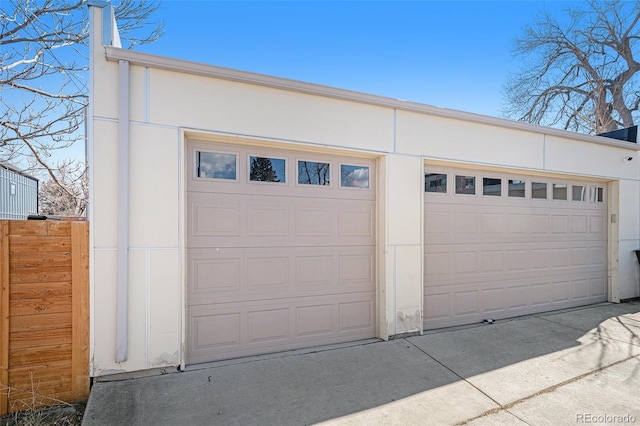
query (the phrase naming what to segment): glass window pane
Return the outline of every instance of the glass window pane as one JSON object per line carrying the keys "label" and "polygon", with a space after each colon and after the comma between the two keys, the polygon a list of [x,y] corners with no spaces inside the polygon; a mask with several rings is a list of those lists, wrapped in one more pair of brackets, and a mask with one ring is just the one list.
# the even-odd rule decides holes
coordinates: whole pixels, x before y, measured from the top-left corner
{"label": "glass window pane", "polygon": [[553,199],[556,200],[567,200],[567,185],[565,184],[555,184],[555,183],[551,186],[553,186]]}
{"label": "glass window pane", "polygon": [[585,198],[586,192],[586,188],[583,186],[577,185],[573,185],[572,188],[572,200],[575,201],[585,201],[586,197]]}
{"label": "glass window pane", "polygon": [[236,180],[236,154],[228,154],[208,152],[204,152],[196,151],[196,176],[204,178]]}
{"label": "glass window pane", "polygon": [[495,178],[483,178],[483,195],[494,196],[501,196],[501,179]]}
{"label": "glass window pane", "polygon": [[303,184],[325,186],[330,184],[330,163],[324,163],[308,161],[298,161],[298,183]]}
{"label": "glass window pane", "polygon": [[358,166],[346,165],[342,164],[341,167],[341,187],[369,188],[369,167],[363,166]]}
{"label": "glass window pane", "polygon": [[456,194],[468,194],[475,195],[476,191],[475,177],[471,176],[462,176],[456,175]]}
{"label": "glass window pane", "polygon": [[533,182],[532,183],[532,198],[537,199],[547,199],[547,183]]}
{"label": "glass window pane", "polygon": [[604,190],[602,187],[591,187],[591,196],[590,198],[591,202],[603,202],[603,198]]}
{"label": "glass window pane", "polygon": [[279,183],[286,183],[286,161],[282,159],[262,157],[250,156],[250,181],[274,182]]}
{"label": "glass window pane", "polygon": [[429,173],[425,175],[425,192],[447,193],[447,174]]}
{"label": "glass window pane", "polygon": [[508,196],[511,197],[521,197],[521,198],[525,197],[525,181],[523,180],[514,180],[510,179],[508,183],[509,183],[509,189]]}

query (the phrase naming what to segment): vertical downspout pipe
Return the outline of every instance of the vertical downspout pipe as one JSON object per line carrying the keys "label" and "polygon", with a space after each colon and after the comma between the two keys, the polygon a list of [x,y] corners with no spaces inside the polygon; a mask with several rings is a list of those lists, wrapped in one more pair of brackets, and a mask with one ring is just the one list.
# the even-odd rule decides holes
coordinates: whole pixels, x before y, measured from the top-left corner
{"label": "vertical downspout pipe", "polygon": [[116,354],[115,361],[119,363],[127,361],[128,357],[128,307],[129,239],[129,106],[129,62],[120,59],[118,73],[119,80],[118,91],[118,154],[117,187],[118,191],[117,230],[117,267],[116,332]]}

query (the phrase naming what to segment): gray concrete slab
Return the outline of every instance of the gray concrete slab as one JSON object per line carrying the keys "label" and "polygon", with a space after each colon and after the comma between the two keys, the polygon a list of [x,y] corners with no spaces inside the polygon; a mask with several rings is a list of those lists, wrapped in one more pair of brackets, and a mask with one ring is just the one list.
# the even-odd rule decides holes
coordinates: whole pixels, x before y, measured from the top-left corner
{"label": "gray concrete slab", "polygon": [[497,425],[506,426],[531,426],[531,424],[527,423],[520,419],[510,412],[505,410],[502,410],[496,413],[492,413],[472,420],[465,423],[465,425],[474,426],[493,426]]}
{"label": "gray concrete slab", "polygon": [[[326,423],[344,425],[369,424],[504,424],[511,425],[566,424],[566,419],[582,410],[623,414],[637,409],[640,362],[636,320],[640,314],[640,303],[619,305],[605,305],[499,322],[493,325],[457,328],[386,342],[323,348],[314,351],[294,352],[209,364],[203,369],[153,377],[96,383],[93,387],[82,425],[274,425]],[[549,417],[536,418],[536,413],[542,411]]]}
{"label": "gray concrete slab", "polygon": [[[625,325],[615,321],[620,311],[613,314],[609,306],[581,309],[554,315],[555,319],[563,318],[566,323],[581,323],[582,330],[571,325],[546,320],[544,316],[529,317],[440,334],[413,337],[408,339],[445,366],[478,388],[501,405],[506,405],[552,386],[640,354],[640,348],[628,339],[634,333],[628,331]],[[624,312],[640,310],[640,305],[627,305]],[[619,338],[604,337],[615,333]]]}
{"label": "gray concrete slab", "polygon": [[[634,303],[616,304],[609,304],[596,308],[585,308],[577,310],[555,314],[548,314],[540,317],[548,321],[569,326],[587,332],[594,333],[600,337],[613,339],[639,346],[640,346],[640,302],[632,302]],[[637,309],[638,312],[629,312],[630,309]]]}
{"label": "gray concrete slab", "polygon": [[477,389],[465,381],[458,381],[447,385],[423,391],[394,402],[378,406],[341,417],[337,416],[320,424],[325,425],[354,426],[359,425],[396,425],[400,426],[413,425],[445,425],[461,423],[470,418],[475,418],[489,411],[499,409],[498,405]]}
{"label": "gray concrete slab", "polygon": [[532,397],[504,410],[474,419],[466,424],[475,426],[501,424],[548,426],[568,424],[640,424],[640,359],[636,357],[604,369],[576,381]]}
{"label": "gray concrete slab", "polygon": [[[235,425],[265,425],[310,424],[388,404],[433,389],[438,389],[457,382],[459,378],[404,340],[379,343],[286,357],[268,359],[156,377],[117,382],[98,383],[93,387],[83,425],[146,425],[179,424],[202,425],[214,424]],[[466,412],[464,416],[477,415],[497,405],[481,395],[485,400]]]}

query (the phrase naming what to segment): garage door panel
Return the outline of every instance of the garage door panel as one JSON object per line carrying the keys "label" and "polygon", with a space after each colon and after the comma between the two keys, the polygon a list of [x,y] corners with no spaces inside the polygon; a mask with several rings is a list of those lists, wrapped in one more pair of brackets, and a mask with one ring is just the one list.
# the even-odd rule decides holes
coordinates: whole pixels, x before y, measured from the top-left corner
{"label": "garage door panel", "polygon": [[588,299],[589,293],[589,278],[585,277],[581,279],[576,279],[571,281],[572,293],[572,300],[584,300]]}
{"label": "garage door panel", "polygon": [[591,234],[600,235],[605,235],[606,231],[606,219],[604,215],[590,215],[589,220],[590,225],[589,230]]}
{"label": "garage door panel", "polygon": [[514,280],[531,278],[532,279],[551,278],[563,280],[578,276],[590,276],[599,277],[603,276],[601,270],[589,272],[588,268],[579,271],[567,269],[562,269],[554,270],[550,273],[546,271],[527,272],[518,271],[490,274],[461,274],[458,276],[452,274],[446,278],[442,278],[437,281],[430,277],[429,284],[424,286],[425,289],[434,288],[439,288],[454,285],[475,284],[483,282],[490,282],[494,281],[507,282]]}
{"label": "garage door panel", "polygon": [[328,303],[326,304],[317,304],[306,306],[300,306],[295,308],[296,322],[296,335],[301,336],[309,336],[328,335],[335,331],[335,305]]}
{"label": "garage door panel", "polygon": [[354,301],[344,301],[339,304],[339,314],[338,331],[341,333],[347,333],[365,331],[373,331],[375,327],[374,322],[374,299],[372,298]]}
{"label": "garage door panel", "polygon": [[504,252],[501,250],[494,250],[488,249],[480,252],[480,273],[493,273],[500,272],[504,270]]}
{"label": "garage door panel", "polygon": [[573,298],[572,293],[571,287],[571,283],[570,279],[565,281],[556,281],[552,282],[552,296],[554,300],[560,303],[564,302],[568,302],[569,300]]}
{"label": "garage door panel", "polygon": [[561,234],[569,234],[569,225],[570,215],[557,215],[555,214],[550,216],[551,218],[551,233],[556,235]]}
{"label": "garage door panel", "polygon": [[481,282],[470,280],[466,282],[425,288],[424,304],[425,308],[424,317],[427,329],[482,321],[487,318],[503,318],[548,310],[559,309],[606,301],[606,280],[603,276],[574,275],[569,278],[543,276],[527,278],[517,277],[503,278],[499,281]]}
{"label": "garage door panel", "polygon": [[239,291],[244,287],[242,283],[246,281],[246,269],[241,259],[237,257],[228,257],[224,255],[214,257],[200,256],[194,258],[190,258],[189,271],[190,295],[195,296],[200,293],[207,292],[222,292]]}
{"label": "garage door panel", "polygon": [[589,295],[592,299],[597,299],[601,301],[606,301],[607,293],[607,279],[604,277],[591,277],[589,280],[590,284]]}
{"label": "garage door panel", "polygon": [[[559,208],[556,204],[545,202],[538,205],[510,205],[507,212],[498,212],[506,206],[488,206],[475,203],[461,203],[443,204],[442,198],[433,198],[428,195],[429,209],[425,213],[425,222],[427,235],[447,233],[452,235],[469,233],[473,234],[482,233],[483,229],[493,233],[497,230],[511,234],[528,233],[537,234],[560,233],[587,233],[587,222],[591,223],[589,232],[600,234],[606,231],[606,211],[602,211],[601,205],[589,206],[584,203],[568,203],[571,207]],[[479,200],[491,200],[485,197]],[[571,230],[567,229],[571,222]],[[483,227],[478,226],[479,221]]]}
{"label": "garage door panel", "polygon": [[247,271],[247,289],[253,292],[265,292],[275,287],[277,292],[288,286],[290,280],[289,271],[290,257],[280,257],[266,255],[266,252],[264,256],[257,257],[250,257],[246,259]]}
{"label": "garage door panel", "polygon": [[355,201],[375,201],[375,188],[369,188],[365,189],[353,188],[325,187],[320,186],[316,187],[311,187],[308,185],[297,185],[293,184],[282,185],[278,185],[277,188],[272,184],[261,182],[254,182],[243,186],[237,182],[229,183],[225,182],[223,183],[201,180],[189,185],[187,189],[189,193],[194,195],[198,194],[207,195],[212,193],[216,193],[222,195],[241,195],[246,197],[263,196],[270,196],[301,199],[302,198],[308,198],[316,200],[321,200],[326,203],[330,203],[330,200],[348,197]]}
{"label": "garage door panel", "polygon": [[306,236],[333,236],[335,227],[334,220],[334,212],[331,208],[323,207],[318,208],[306,207],[300,207],[296,209],[295,234],[297,237]]}
{"label": "garage door panel", "polygon": [[602,274],[606,259],[606,247],[600,244],[594,247],[581,242],[570,246],[566,243],[548,243],[546,248],[539,245],[522,243],[506,245],[500,244],[470,244],[461,248],[460,245],[435,245],[426,247],[424,257],[424,273],[425,287],[445,285],[458,282],[508,278],[512,275],[518,277],[525,273],[530,277],[582,273]]}
{"label": "garage door panel", "polygon": [[269,206],[247,206],[246,223],[246,235],[250,237],[274,236],[283,237],[290,235],[290,212],[288,208],[275,205]]}
{"label": "garage door panel", "polygon": [[292,206],[291,199],[279,197],[256,196],[248,200],[238,195],[198,194],[194,195],[190,194],[188,206],[188,215],[191,219],[188,230],[187,243],[190,247],[237,247],[241,237],[243,246],[253,247],[326,245],[371,245],[375,243],[375,203],[371,201],[343,200],[328,200],[296,199]]}
{"label": "garage door panel", "polygon": [[249,344],[258,344],[264,342],[272,342],[280,340],[286,340],[290,338],[290,310],[287,306],[280,308],[272,308],[261,310],[251,310],[246,313],[247,317],[247,340]]}
{"label": "garage door panel", "polygon": [[589,256],[589,264],[590,266],[603,268],[606,267],[606,246],[601,245],[599,246],[593,246],[588,248]]}
{"label": "garage door panel", "polygon": [[464,290],[458,291],[453,294],[454,301],[453,302],[453,315],[458,318],[463,318],[467,316],[474,316],[478,314],[480,307],[478,290],[473,289],[469,290]]}
{"label": "garage door panel", "polygon": [[279,256],[265,254],[263,249],[192,249],[188,251],[188,304],[205,304],[217,301],[255,300],[333,294],[345,294],[370,290],[374,284],[375,275],[373,255],[368,247],[345,247],[341,248],[308,247],[304,248],[278,248]]}
{"label": "garage door panel", "polygon": [[233,310],[219,310],[215,312],[202,312],[192,311],[190,314],[189,323],[190,329],[194,337],[192,350],[197,351],[207,350],[215,348],[226,348],[230,349],[238,347],[242,341],[241,332],[243,328],[241,322],[242,321],[241,314]]}
{"label": "garage door panel", "polygon": [[436,252],[425,252],[424,266],[425,278],[425,285],[431,285],[437,278],[435,277],[447,277],[450,273],[450,255],[449,251],[440,251]]}
{"label": "garage door panel", "polygon": [[194,363],[228,358],[232,356],[244,356],[276,351],[288,350],[359,339],[370,338],[375,332],[374,308],[375,304],[375,292],[347,295],[338,300],[331,295],[312,298],[299,298],[282,302],[262,301],[213,304],[193,307],[188,312],[188,323],[194,332],[191,337],[189,350],[190,358]]}
{"label": "garage door panel", "polygon": [[490,317],[492,313],[496,312],[500,312],[506,310],[508,306],[506,300],[506,293],[504,288],[486,288],[481,290],[480,295],[480,306],[482,306],[482,313]]}
{"label": "garage door panel", "polygon": [[[424,325],[426,329],[477,322],[488,317],[501,318],[606,301],[607,286],[607,204],[596,200],[573,201],[571,190],[565,200],[543,199],[532,199],[530,187],[526,186],[525,197],[508,197],[505,184],[510,179],[532,182],[547,182],[549,198],[553,196],[552,184],[557,182],[559,187],[575,186],[577,195],[585,193],[584,188],[594,187],[603,194],[605,185],[601,183],[584,182],[574,179],[560,179],[490,172],[492,178],[500,178],[503,186],[501,198],[480,195],[454,194],[456,188],[450,188],[448,193],[425,192],[424,305]],[[454,182],[454,175],[475,176],[475,182],[481,182],[484,175],[482,171],[448,169],[426,166],[425,173],[448,174],[448,182]]]}
{"label": "garage door panel", "polygon": [[323,286],[330,286],[335,280],[335,259],[334,255],[323,255],[295,256],[295,283],[299,286],[312,286],[316,288]]}
{"label": "garage door panel", "polygon": [[[429,315],[425,314],[425,329],[432,329],[467,324],[477,323],[489,318],[494,319],[502,319],[548,311],[575,307],[602,302],[602,300],[597,300],[587,298],[558,301],[533,305],[527,303],[526,298],[529,292],[525,285],[511,289],[505,296],[507,303],[503,306],[499,303],[494,307],[488,306],[484,309],[479,309],[476,314],[465,311],[463,315],[452,314],[457,309],[450,307],[452,295],[447,293],[431,296],[425,300],[425,310],[432,309]],[[492,303],[496,303],[496,295],[492,293],[491,298]],[[482,305],[482,298],[477,302]]]}
{"label": "garage door panel", "polygon": [[552,301],[551,283],[544,282],[542,283],[534,283],[530,285],[529,290],[529,294],[531,298],[531,307],[549,305]]}
{"label": "garage door panel", "polygon": [[190,205],[189,211],[191,230],[191,235],[195,237],[227,236],[236,237],[240,237],[240,229],[241,211],[239,206],[213,206],[210,204],[203,204],[195,202]]}

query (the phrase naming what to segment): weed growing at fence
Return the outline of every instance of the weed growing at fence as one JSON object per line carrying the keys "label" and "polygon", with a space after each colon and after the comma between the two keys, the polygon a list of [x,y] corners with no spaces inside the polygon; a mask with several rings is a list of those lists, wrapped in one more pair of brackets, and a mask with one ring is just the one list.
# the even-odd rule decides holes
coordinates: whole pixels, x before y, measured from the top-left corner
{"label": "weed growing at fence", "polygon": [[0,386],[0,397],[8,398],[10,402],[10,411],[16,412],[0,417],[0,426],[81,426],[83,416],[86,406],[87,401],[83,401],[71,404],[49,396],[43,395],[38,392],[38,383],[34,382],[33,373],[30,373],[30,379],[31,385],[30,389],[20,389],[4,386]]}
{"label": "weed growing at fence", "polygon": [[80,426],[86,405],[86,401],[73,404],[67,404],[38,409],[31,409],[10,414],[0,418],[0,426]]}

